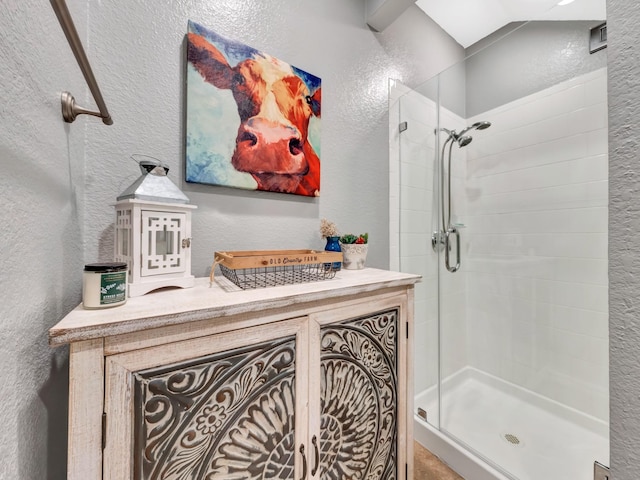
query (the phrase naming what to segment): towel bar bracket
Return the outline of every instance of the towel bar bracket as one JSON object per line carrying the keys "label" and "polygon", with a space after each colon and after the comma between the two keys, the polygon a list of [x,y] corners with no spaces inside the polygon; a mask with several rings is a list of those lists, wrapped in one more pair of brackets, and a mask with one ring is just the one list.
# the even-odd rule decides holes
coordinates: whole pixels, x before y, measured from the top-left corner
{"label": "towel bar bracket", "polygon": [[112,125],[114,120],[109,116],[105,117],[98,111],[92,111],[79,106],[70,92],[65,91],[61,93],[62,113],[64,121],[71,124],[79,114],[88,114],[102,118],[104,124],[108,125]]}
{"label": "towel bar bracket", "polygon": [[63,118],[65,122],[72,123],[79,114],[87,114],[100,117],[105,125],[112,125],[113,121],[108,111],[83,47],[69,11],[64,0],[50,0],[52,6],[73,53],[84,76],[88,86],[98,107],[99,112],[92,111],[84,108],[76,104],[75,99],[72,94],[66,91],[62,93],[61,97]]}

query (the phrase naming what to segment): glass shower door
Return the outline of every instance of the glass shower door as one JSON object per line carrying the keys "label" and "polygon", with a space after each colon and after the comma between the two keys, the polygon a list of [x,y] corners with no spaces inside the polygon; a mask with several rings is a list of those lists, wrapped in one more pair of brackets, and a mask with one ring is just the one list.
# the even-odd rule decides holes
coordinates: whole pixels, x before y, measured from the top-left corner
{"label": "glass shower door", "polygon": [[[509,478],[523,480],[593,479],[594,461],[608,465],[608,311],[607,238],[608,182],[606,63],[592,56],[583,71],[560,72],[551,83],[546,75],[532,91],[516,92],[522,85],[508,86],[512,64],[500,72],[480,52],[417,89],[405,89],[397,100],[400,128],[396,131],[399,154],[399,269],[424,276],[416,291],[414,386],[414,412],[460,449],[471,453]],[[451,250],[442,249],[442,232],[432,248],[432,234],[453,228],[459,233],[459,245],[452,239]],[[533,23],[520,29],[523,34],[559,27]],[[579,36],[586,24],[569,22],[568,28]],[[461,263],[455,273],[446,268],[444,255],[448,251],[450,264]],[[442,221],[443,201],[446,221]],[[490,121],[490,128],[479,128]]]}
{"label": "glass shower door", "polygon": [[414,392],[415,396],[414,413],[437,428],[439,424],[439,361],[439,276],[439,255],[431,248],[432,235],[438,226],[437,212],[439,208],[438,187],[435,183],[439,177],[437,157],[438,139],[435,133],[438,121],[437,90],[437,79],[422,86],[421,92],[412,90],[396,82],[394,86],[397,103],[392,111],[398,112],[400,121],[391,125],[391,131],[398,141],[399,149],[398,201],[399,223],[399,270],[422,275],[422,281],[416,285],[415,306],[415,338],[420,339],[414,350]]}

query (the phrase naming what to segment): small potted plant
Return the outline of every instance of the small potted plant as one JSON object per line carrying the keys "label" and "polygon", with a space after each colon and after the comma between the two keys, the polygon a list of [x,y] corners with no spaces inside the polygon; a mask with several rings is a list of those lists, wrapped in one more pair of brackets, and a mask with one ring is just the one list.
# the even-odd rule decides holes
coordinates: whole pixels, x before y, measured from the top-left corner
{"label": "small potted plant", "polygon": [[350,234],[346,234],[340,237],[340,243],[343,254],[343,263],[345,269],[363,269],[365,266],[366,258],[368,250],[368,233],[358,235]]}

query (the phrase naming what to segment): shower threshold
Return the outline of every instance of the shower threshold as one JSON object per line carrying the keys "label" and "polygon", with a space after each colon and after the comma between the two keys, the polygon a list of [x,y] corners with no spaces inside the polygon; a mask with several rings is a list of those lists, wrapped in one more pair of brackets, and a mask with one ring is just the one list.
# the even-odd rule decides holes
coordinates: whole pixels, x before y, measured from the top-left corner
{"label": "shower threshold", "polygon": [[[560,480],[593,478],[594,459],[608,466],[609,459],[608,423],[471,367],[466,367],[443,381],[442,396],[441,432],[467,446],[481,456],[508,473],[510,477],[520,480]],[[414,410],[421,409],[426,411],[430,420],[437,418],[437,389],[431,388],[416,396]],[[456,469],[455,459],[442,456],[443,460]]]}

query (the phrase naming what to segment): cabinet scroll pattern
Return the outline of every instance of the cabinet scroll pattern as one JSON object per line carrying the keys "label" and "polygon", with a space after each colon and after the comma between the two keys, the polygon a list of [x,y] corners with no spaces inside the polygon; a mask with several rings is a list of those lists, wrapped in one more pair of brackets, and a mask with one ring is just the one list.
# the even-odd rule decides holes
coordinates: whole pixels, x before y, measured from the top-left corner
{"label": "cabinet scroll pattern", "polygon": [[397,476],[397,388],[398,354],[397,347],[398,311],[395,310],[323,327],[321,335],[321,408],[320,479],[325,480],[395,480]]}
{"label": "cabinet scroll pattern", "polygon": [[135,417],[134,424],[135,444],[134,479],[139,480],[220,480],[224,479],[255,480],[264,478],[285,480],[294,479],[295,336],[224,352],[168,366],[134,373],[135,393]]}

